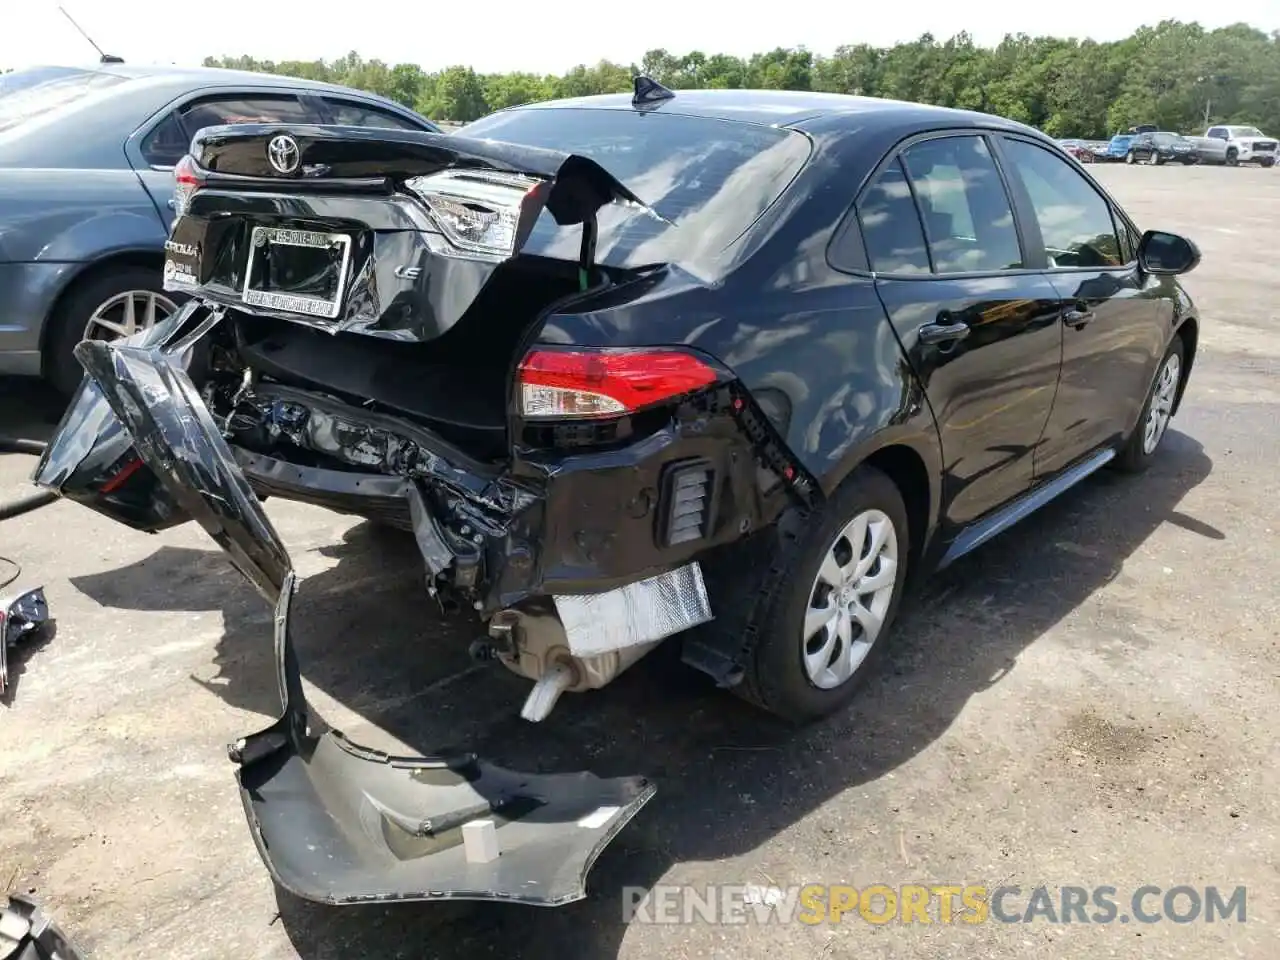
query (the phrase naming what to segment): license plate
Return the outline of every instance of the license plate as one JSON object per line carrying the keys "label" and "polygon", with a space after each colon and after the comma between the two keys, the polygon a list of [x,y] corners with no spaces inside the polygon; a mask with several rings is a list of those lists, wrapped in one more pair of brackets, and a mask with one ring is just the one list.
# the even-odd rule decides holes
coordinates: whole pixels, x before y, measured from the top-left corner
{"label": "license plate", "polygon": [[310,316],[332,319],[337,317],[341,311],[350,257],[351,238],[344,234],[254,226],[251,233],[242,298],[246,304]]}

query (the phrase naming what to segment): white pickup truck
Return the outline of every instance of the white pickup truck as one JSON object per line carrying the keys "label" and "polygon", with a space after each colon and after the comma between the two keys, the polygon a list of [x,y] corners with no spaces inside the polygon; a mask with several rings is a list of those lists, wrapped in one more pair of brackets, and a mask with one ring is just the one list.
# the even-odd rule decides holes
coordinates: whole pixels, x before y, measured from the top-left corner
{"label": "white pickup truck", "polygon": [[1245,163],[1256,163],[1264,167],[1273,167],[1277,158],[1277,139],[1265,136],[1257,127],[1237,125],[1217,125],[1209,128],[1203,137],[1190,137],[1201,163],[1215,163],[1233,166]]}

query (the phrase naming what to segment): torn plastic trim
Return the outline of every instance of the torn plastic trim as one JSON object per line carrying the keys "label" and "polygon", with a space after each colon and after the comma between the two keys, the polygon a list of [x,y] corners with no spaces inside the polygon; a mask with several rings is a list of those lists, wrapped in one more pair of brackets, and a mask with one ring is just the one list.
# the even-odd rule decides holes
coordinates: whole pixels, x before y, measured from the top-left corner
{"label": "torn plastic trim", "polygon": [[[273,725],[230,746],[243,802],[257,848],[276,882],[300,898],[337,905],[376,901],[464,899],[558,906],[584,898],[586,874],[604,848],[656,792],[652,783],[639,777],[600,779],[589,773],[527,775],[490,764],[469,754],[431,757],[395,756],[355,744],[337,731],[317,731],[310,720],[290,633],[290,612],[295,578],[288,573],[274,614],[276,666],[284,710]],[[463,838],[468,825],[482,825],[492,821],[499,855],[485,863],[473,859]]]}
{"label": "torn plastic trim", "polygon": [[6,906],[0,910],[0,960],[83,960],[84,955],[33,899],[17,893],[8,893]]}
{"label": "torn plastic trim", "polygon": [[35,640],[45,635],[52,623],[43,586],[32,589],[21,589],[6,596],[0,596],[0,696],[7,694],[9,681],[8,649]]}
{"label": "torn plastic trim", "polygon": [[[289,617],[296,582],[291,562],[252,489],[186,373],[152,351],[88,341],[75,352],[134,441],[141,456],[172,494],[230,555],[233,563],[275,608],[274,661],[283,712],[274,724],[232,745],[243,804],[258,851],[277,882],[300,897],[330,904],[458,898],[558,905],[585,897],[585,877],[600,852],[654,793],[653,784],[641,777],[601,780],[588,773],[528,775],[497,767],[468,754],[455,757],[392,756],[354,743],[310,716],[291,639]],[[463,833],[478,823],[498,842],[498,857],[480,862],[468,854]]]}

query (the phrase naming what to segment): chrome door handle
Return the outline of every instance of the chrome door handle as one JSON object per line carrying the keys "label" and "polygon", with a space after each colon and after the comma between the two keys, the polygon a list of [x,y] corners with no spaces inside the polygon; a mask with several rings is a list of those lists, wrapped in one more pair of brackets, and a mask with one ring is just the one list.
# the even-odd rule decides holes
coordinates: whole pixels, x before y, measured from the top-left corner
{"label": "chrome door handle", "polygon": [[1085,326],[1095,318],[1095,313],[1089,310],[1069,309],[1063,315],[1063,322],[1075,329],[1079,329]]}
{"label": "chrome door handle", "polygon": [[933,323],[927,324],[919,328],[918,333],[919,341],[924,344],[939,344],[959,341],[967,337],[970,331],[969,325],[962,321],[951,321],[953,322]]}

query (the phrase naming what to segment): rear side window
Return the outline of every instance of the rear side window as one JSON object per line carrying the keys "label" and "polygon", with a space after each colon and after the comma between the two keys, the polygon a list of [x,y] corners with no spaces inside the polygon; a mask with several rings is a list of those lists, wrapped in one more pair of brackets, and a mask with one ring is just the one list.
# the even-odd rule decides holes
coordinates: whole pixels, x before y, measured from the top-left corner
{"label": "rear side window", "polygon": [[1022,256],[1010,202],[994,162],[982,137],[957,136],[922,141],[906,149],[901,157],[913,185],[936,273],[987,272],[1021,268]]}
{"label": "rear side window", "polygon": [[325,104],[332,123],[339,125],[417,131],[422,131],[428,129],[425,124],[415,123],[389,111],[385,111],[362,103],[325,98]]}
{"label": "rear side window", "polygon": [[899,160],[895,159],[881,173],[865,192],[858,205],[857,213],[871,268],[875,272],[893,274],[929,274],[930,266],[923,229],[911,194],[911,189]]}
{"label": "rear side window", "polygon": [[250,123],[320,123],[323,119],[293,96],[244,95],[240,96],[212,97],[196,101],[181,108],[179,114],[184,128],[193,135],[201,128],[227,124]]}
{"label": "rear side window", "polygon": [[1127,261],[1118,239],[1109,204],[1069,162],[1045,149],[1024,141],[1005,139],[1005,150],[1015,174],[1020,178],[1029,196],[1036,216],[1051,268],[1090,267],[1118,267]]}

